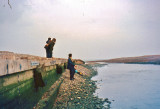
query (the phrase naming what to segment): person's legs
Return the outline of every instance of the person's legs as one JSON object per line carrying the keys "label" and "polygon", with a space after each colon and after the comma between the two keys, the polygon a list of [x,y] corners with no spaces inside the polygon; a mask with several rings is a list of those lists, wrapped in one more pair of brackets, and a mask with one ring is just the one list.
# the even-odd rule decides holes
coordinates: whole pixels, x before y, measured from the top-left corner
{"label": "person's legs", "polygon": [[70,80],[73,80],[74,73],[73,70],[70,70]]}
{"label": "person's legs", "polygon": [[52,58],[52,52],[48,51],[48,58]]}
{"label": "person's legs", "polygon": [[50,54],[50,58],[52,58],[52,51]]}
{"label": "person's legs", "polygon": [[76,79],[74,77],[75,71],[73,71],[73,79]]}
{"label": "person's legs", "polygon": [[49,52],[50,51],[46,50],[46,57],[49,58],[50,56]]}
{"label": "person's legs", "polygon": [[72,71],[70,69],[70,80],[72,80]]}

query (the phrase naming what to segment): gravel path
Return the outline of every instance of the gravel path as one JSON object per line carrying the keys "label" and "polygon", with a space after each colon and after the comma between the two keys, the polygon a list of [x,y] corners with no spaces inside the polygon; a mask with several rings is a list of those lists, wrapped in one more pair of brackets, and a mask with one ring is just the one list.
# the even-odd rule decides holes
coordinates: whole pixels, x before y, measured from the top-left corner
{"label": "gravel path", "polygon": [[[90,66],[78,65],[77,68],[78,71],[83,73],[83,76],[79,75],[80,74],[75,74],[75,78],[74,80],[70,80],[69,75],[70,77],[68,69],[65,73],[62,74],[62,75],[64,79],[63,83],[62,83],[60,88],[59,93],[55,102],[54,105],[53,109],[109,109],[110,107],[111,102],[106,98],[107,99],[101,99],[96,96],[93,95],[97,87],[96,86],[95,81],[93,81],[92,82],[91,77],[97,74],[97,72],[93,71]],[[105,103],[105,107],[104,105]]]}

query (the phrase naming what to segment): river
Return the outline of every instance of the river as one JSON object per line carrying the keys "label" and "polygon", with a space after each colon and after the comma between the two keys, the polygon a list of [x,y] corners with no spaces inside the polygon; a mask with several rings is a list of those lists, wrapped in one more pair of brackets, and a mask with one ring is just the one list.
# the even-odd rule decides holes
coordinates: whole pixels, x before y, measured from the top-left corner
{"label": "river", "polygon": [[98,88],[94,94],[100,98],[108,98],[111,102],[111,109],[160,109],[160,65],[152,65],[146,64],[148,65],[138,64],[109,64],[102,67],[97,67],[98,75],[92,78],[92,80],[97,80],[97,84]]}

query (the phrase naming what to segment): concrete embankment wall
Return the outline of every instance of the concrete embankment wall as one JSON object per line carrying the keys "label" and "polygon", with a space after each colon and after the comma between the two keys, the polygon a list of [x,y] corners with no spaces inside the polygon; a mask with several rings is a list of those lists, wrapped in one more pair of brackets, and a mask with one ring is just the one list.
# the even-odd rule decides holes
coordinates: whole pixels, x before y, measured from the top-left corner
{"label": "concrete embankment wall", "polygon": [[[27,55],[21,54],[17,54],[10,52],[0,52],[0,108],[4,108],[5,109],[9,108],[16,109],[28,109],[33,108],[33,107],[41,98],[45,91],[46,92],[51,86],[56,81],[57,81],[66,67],[66,65],[67,59],[57,58],[53,58],[49,59],[42,57]],[[35,88],[34,73],[33,69],[34,69],[40,64],[44,64],[44,71],[41,72],[42,78],[45,84],[45,87],[41,88],[40,87],[36,93]],[[62,68],[61,69],[59,73],[58,68]]]}
{"label": "concrete embankment wall", "polygon": [[51,66],[57,64],[61,64],[67,62],[67,60],[66,59],[58,58],[47,58],[35,56],[22,54],[17,54],[10,52],[0,52],[0,76],[7,75],[7,74],[11,74],[24,71],[28,70],[33,69],[38,65],[40,64],[44,64],[46,66]]}

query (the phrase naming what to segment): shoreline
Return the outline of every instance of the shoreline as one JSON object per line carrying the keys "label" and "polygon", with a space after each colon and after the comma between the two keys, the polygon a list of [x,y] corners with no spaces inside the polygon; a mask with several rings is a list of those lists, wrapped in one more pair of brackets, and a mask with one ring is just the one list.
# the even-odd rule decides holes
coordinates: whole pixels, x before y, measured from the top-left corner
{"label": "shoreline", "polygon": [[94,67],[103,66],[99,64],[88,64],[86,65],[77,65],[77,69],[78,71],[83,73],[83,76],[79,75],[80,74],[75,74],[75,80],[73,81],[72,82],[69,78],[69,73],[68,69],[67,72],[62,74],[64,80],[60,87],[59,92],[53,106],[53,109],[60,109],[67,108],[76,109],[74,108],[80,109],[84,109],[88,108],[93,109],[93,108],[100,109],[110,109],[111,100],[110,102],[108,99],[108,98],[103,99],[101,98],[97,98],[99,97],[94,95],[94,94],[97,88],[96,81],[91,80],[92,77],[97,75],[97,71],[96,71],[92,68]]}

